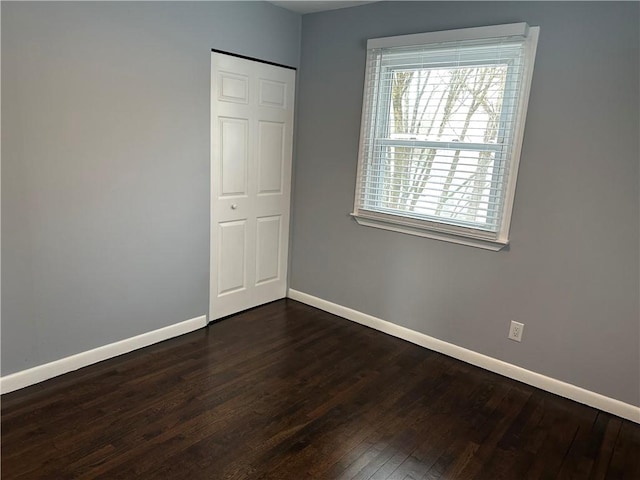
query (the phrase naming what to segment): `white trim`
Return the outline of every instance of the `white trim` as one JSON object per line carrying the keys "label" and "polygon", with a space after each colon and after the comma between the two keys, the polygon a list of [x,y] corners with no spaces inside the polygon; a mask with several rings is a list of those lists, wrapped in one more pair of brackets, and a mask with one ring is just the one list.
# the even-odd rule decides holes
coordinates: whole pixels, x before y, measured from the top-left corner
{"label": "white trim", "polygon": [[213,307],[214,301],[214,296],[212,291],[217,282],[214,273],[218,275],[217,266],[217,259],[213,256],[217,254],[216,237],[218,234],[217,228],[213,221],[213,210],[216,199],[214,188],[216,176],[220,173],[214,171],[214,155],[218,148],[219,139],[214,134],[214,118],[213,113],[215,110],[217,102],[216,91],[214,82],[216,77],[215,53],[211,52],[211,59],[209,84],[210,92],[210,107],[209,111],[210,123],[209,129],[210,143],[209,162],[210,172],[209,185],[210,189],[209,204],[209,221],[210,225],[209,232],[210,236],[209,247],[210,258],[209,265],[209,311],[208,309],[209,319],[212,319],[215,311]]}
{"label": "white trim", "polygon": [[412,235],[468,246],[479,248],[492,251],[499,251],[509,244],[507,242],[503,242],[474,238],[470,236],[463,236],[445,232],[439,232],[435,230],[428,230],[422,227],[404,224],[397,220],[386,220],[368,217],[359,214],[353,213],[351,215],[356,221],[360,225],[377,228]]}
{"label": "white trim", "polygon": [[108,359],[178,336],[185,334],[207,326],[207,316],[203,315],[195,318],[99,347],[44,364],[1,377],[0,382],[0,392],[3,394],[23,388],[84,367]]}
{"label": "white trim", "polygon": [[504,376],[618,416],[640,424],[640,407],[629,404],[523,368],[429,336],[375,317],[290,288],[288,292],[288,297],[314,307],[404,340]]}
{"label": "white trim", "polygon": [[471,40],[518,36],[524,37],[528,34],[528,23],[518,23],[450,30],[422,33],[369,39],[367,43],[367,49],[400,47],[404,46],[423,45],[435,43]]}
{"label": "white trim", "polygon": [[515,194],[520,161],[524,138],[524,133],[531,88],[534,67],[540,30],[539,26],[529,27],[529,34],[526,43],[526,47],[525,58],[529,59],[525,63],[527,69],[523,73],[523,80],[521,97],[520,112],[516,118],[516,124],[513,139],[513,149],[512,156],[513,160],[510,165],[510,170],[506,187],[502,224],[502,226],[498,240],[508,241],[513,209],[515,201]]}

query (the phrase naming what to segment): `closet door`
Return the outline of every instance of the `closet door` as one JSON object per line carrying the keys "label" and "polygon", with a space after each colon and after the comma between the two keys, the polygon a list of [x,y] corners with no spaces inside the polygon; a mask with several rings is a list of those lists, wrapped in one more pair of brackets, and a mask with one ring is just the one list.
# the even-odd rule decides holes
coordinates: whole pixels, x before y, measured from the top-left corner
{"label": "closet door", "polygon": [[211,125],[211,240],[210,320],[214,320],[286,296],[290,203],[295,70],[215,52],[212,56]]}

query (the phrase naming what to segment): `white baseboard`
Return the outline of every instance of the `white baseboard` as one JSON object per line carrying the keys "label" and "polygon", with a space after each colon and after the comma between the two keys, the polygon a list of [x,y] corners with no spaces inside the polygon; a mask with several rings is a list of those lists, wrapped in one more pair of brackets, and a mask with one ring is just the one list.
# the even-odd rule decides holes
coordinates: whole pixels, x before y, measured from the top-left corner
{"label": "white baseboard", "polygon": [[287,297],[385,333],[493,372],[558,395],[638,423],[640,423],[640,407],[629,404],[535,372],[514,365],[429,336],[375,317],[290,288]]}
{"label": "white baseboard", "polygon": [[26,387],[92,364],[136,350],[207,326],[207,316],[203,315],[195,318],[145,333],[57,360],[1,377],[0,382],[0,392],[3,394]]}

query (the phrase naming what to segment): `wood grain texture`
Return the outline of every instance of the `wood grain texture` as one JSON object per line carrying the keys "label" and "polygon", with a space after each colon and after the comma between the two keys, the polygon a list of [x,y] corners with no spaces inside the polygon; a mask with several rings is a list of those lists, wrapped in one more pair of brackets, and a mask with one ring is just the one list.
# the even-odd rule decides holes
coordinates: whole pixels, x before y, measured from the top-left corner
{"label": "wood grain texture", "polygon": [[418,480],[423,479],[640,479],[640,426],[355,324],[291,300],[282,300],[233,316],[213,326],[2,396],[2,479],[292,479]]}

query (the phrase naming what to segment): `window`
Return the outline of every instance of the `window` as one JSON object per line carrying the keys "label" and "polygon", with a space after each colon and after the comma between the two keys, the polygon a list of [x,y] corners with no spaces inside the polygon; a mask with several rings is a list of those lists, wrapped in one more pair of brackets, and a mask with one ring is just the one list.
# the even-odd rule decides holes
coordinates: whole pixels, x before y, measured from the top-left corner
{"label": "window", "polygon": [[369,40],[354,216],[360,224],[498,250],[508,243],[508,234],[529,92],[539,28],[521,24],[514,24],[383,38]]}

